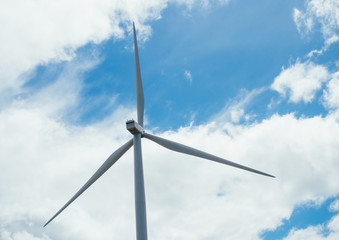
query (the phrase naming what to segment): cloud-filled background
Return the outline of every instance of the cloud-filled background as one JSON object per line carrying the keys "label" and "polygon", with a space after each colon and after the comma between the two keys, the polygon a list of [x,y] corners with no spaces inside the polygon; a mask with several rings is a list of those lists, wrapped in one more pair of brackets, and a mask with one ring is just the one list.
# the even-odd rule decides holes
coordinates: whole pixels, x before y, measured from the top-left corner
{"label": "cloud-filled background", "polygon": [[148,132],[195,147],[225,158],[276,175],[275,180],[215,163],[169,151],[145,139],[142,143],[144,166],[149,239],[217,239],[339,239],[339,4],[337,0],[257,1],[240,0],[113,1],[109,0],[67,1],[15,1],[3,0],[0,5],[0,240],[95,239],[135,239],[133,168],[133,154],[131,149],[101,178],[46,228],[41,227],[87,180],[110,154],[131,137],[125,128],[125,121],[132,118],[136,119],[134,59],[132,29],[132,21],[136,23],[145,99],[145,128]]}

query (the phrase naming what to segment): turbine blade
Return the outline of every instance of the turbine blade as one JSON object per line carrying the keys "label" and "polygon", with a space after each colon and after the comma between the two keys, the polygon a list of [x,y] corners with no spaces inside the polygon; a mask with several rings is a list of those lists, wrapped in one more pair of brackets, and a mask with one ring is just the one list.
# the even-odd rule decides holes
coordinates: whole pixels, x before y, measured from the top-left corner
{"label": "turbine blade", "polygon": [[198,157],[210,160],[241,169],[248,171],[266,176],[275,178],[276,177],[252,168],[247,167],[219,157],[213,155],[184,145],[179,143],[178,143],[146,133],[144,133],[143,136],[157,143],[162,146],[171,150]]}
{"label": "turbine blade", "polygon": [[133,144],[133,138],[126,143],[110,155],[109,157],[94,174],[69,201],[42,227],[44,227],[48,224],[56,217],[66,208],[77,198],[89,187],[99,178],[120,158]]}
{"label": "turbine blade", "polygon": [[137,39],[134,21],[133,23],[134,43],[135,56],[135,60],[136,80],[136,85],[137,105],[137,110],[138,124],[143,127],[144,109],[144,98],[142,82],[141,75],[139,60],[138,49],[137,43]]}

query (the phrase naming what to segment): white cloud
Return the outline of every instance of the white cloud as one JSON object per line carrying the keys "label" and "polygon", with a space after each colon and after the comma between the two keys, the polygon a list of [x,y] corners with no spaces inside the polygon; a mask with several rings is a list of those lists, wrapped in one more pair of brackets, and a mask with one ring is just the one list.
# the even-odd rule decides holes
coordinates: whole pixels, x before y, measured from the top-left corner
{"label": "white cloud", "polygon": [[325,239],[322,233],[323,231],[323,226],[319,225],[317,226],[313,226],[306,228],[308,229],[304,229],[296,230],[298,229],[293,229],[286,238],[283,239],[285,240],[297,240],[301,239],[318,240]]}
{"label": "white cloud", "polygon": [[185,78],[191,85],[192,83],[192,76],[191,71],[187,70],[185,70],[184,73]]}
{"label": "white cloud", "polygon": [[271,86],[272,89],[278,92],[284,97],[289,94],[289,101],[297,103],[302,101],[306,103],[312,102],[314,98],[316,92],[321,89],[323,82],[327,81],[330,75],[328,72],[327,68],[321,65],[317,65],[311,62],[300,63],[298,60],[297,63],[286,69],[283,68],[280,74],[275,78],[273,83]]}
{"label": "white cloud", "polygon": [[[101,164],[110,153],[130,138],[123,123],[136,113],[123,106],[117,107],[113,113],[101,122],[85,126],[75,126],[64,122],[57,116],[64,114],[65,109],[73,109],[78,100],[82,79],[81,74],[97,64],[97,59],[83,61],[80,68],[74,54],[75,49],[90,41],[99,42],[113,35],[119,38],[125,34],[124,24],[129,24],[130,18],[139,20],[141,34],[149,35],[150,28],[143,24],[151,19],[157,19],[168,2],[150,1],[146,2],[128,1],[121,3],[104,1],[86,2],[51,2],[29,1],[24,2],[2,1],[0,24],[4,27],[1,34],[11,34],[2,38],[2,46],[7,44],[8,48],[0,50],[9,56],[8,62],[1,58],[1,67],[6,70],[1,77],[7,80],[2,82],[1,89],[11,87],[17,90],[27,77],[18,80],[18,76],[39,64],[55,61],[76,59],[66,64],[60,76],[53,83],[35,93],[31,93],[6,105],[2,103],[0,114],[0,233],[1,239],[104,239],[134,239],[133,167],[131,150],[96,183],[46,228],[41,227],[52,214],[62,206]],[[298,118],[292,115],[276,115],[262,122],[246,126],[228,123],[229,117],[221,117],[215,122],[182,128],[161,135],[276,175],[278,179],[270,179],[210,162],[171,152],[144,140],[143,147],[149,230],[149,239],[224,239],[226,235],[231,239],[253,239],[264,229],[272,229],[278,226],[283,218],[288,218],[296,204],[323,199],[338,193],[339,126],[337,121],[330,115],[326,117]],[[245,107],[261,90],[256,89],[229,105],[229,115],[234,123],[246,117]],[[59,90],[66,86],[68,91]],[[19,38],[28,40],[18,42]]]}
{"label": "white cloud", "polygon": [[[109,127],[103,122],[90,127],[80,128],[73,126],[68,126],[63,123],[55,121],[47,116],[41,110],[34,108],[30,110],[27,105],[24,109],[20,108],[13,108],[1,112],[0,117],[2,126],[0,128],[1,135],[6,137],[1,138],[0,143],[2,151],[1,157],[7,157],[1,160],[1,181],[5,182],[0,186],[1,192],[0,203],[0,217],[1,227],[5,226],[8,231],[19,232],[26,230],[32,232],[32,228],[21,226],[32,222],[35,228],[41,232],[43,223],[76,188],[80,186],[83,182],[122,141],[127,140],[124,129],[115,126],[114,122],[119,122],[122,126],[126,118],[134,113],[120,109],[118,115],[113,113]],[[99,227],[97,222],[87,215],[81,217],[78,212],[76,216],[80,217],[83,226],[88,228],[86,239],[93,239],[94,235],[90,232],[93,225],[100,231],[95,233],[101,237],[100,230],[106,226]],[[48,229],[44,232],[54,240],[55,233],[50,234]],[[71,234],[65,227],[64,235]],[[109,204],[102,200],[99,204]],[[58,239],[70,239],[67,237],[62,237]],[[116,117],[120,121],[114,121]],[[128,188],[128,182],[124,187]],[[22,222],[18,226],[17,222]]]}
{"label": "white cloud", "polygon": [[304,13],[297,9],[294,9],[294,20],[297,26],[298,30],[301,34],[306,35],[313,30],[314,26],[314,21],[319,22],[321,26],[321,31],[325,40],[323,48],[321,50],[317,50],[311,51],[310,56],[314,53],[321,53],[329,48],[329,46],[338,41],[339,41],[339,2],[336,0],[311,0],[306,2],[306,10]]}
{"label": "white cloud", "polygon": [[[331,117],[297,118],[292,115],[275,116],[250,126],[234,125],[224,122],[181,128],[176,131],[163,133],[162,136],[187,144],[229,159],[276,175],[277,179],[270,179],[214,163],[172,152],[144,139],[143,149],[149,228],[149,237],[156,239],[171,239],[175,238],[196,239],[203,239],[207,236],[214,239],[223,239],[226,235],[234,239],[251,239],[265,229],[277,228],[283,218],[288,218],[296,204],[319,200],[339,193],[338,165],[339,149],[339,126],[337,121]],[[31,223],[37,230],[49,218],[88,178],[111,152],[126,141],[130,136],[125,129],[124,121],[135,113],[122,108],[117,110],[110,118],[101,123],[85,127],[71,126],[53,119],[41,109],[31,108],[26,104],[24,109],[17,106],[8,108],[0,113],[0,135],[7,137],[0,139],[1,152],[0,173],[0,220],[5,227],[3,231],[16,232],[25,231],[35,237],[25,225]],[[82,196],[42,232],[52,239],[92,239],[97,235],[102,239],[109,239],[117,235],[125,239],[134,239],[134,219],[132,151],[130,151]]]}

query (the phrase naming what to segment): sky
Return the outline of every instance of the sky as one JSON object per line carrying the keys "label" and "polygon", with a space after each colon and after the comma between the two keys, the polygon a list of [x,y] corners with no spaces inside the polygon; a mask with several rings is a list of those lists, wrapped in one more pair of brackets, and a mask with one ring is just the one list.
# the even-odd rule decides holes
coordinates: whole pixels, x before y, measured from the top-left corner
{"label": "sky", "polygon": [[132,27],[133,20],[137,29],[141,70],[145,99],[145,131],[190,146],[230,160],[275,175],[274,179],[170,151],[146,139],[142,140],[149,239],[223,240],[228,239],[285,239],[333,240],[339,237],[339,2],[335,0],[279,0],[275,1],[225,0],[128,0],[122,1],[100,0],[76,0],[44,1],[2,0],[0,7],[0,240],[104,239],[135,239],[133,168],[133,150],[129,151],[68,208],[46,227],[42,227],[51,216],[66,203],[112,153],[132,137],[124,125],[127,119],[136,119],[135,72]]}

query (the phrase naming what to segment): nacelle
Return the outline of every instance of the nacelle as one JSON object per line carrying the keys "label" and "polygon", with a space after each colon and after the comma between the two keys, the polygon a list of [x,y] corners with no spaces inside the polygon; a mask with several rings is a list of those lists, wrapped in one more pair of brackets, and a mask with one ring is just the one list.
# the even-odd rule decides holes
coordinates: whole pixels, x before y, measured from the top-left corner
{"label": "nacelle", "polygon": [[136,121],[132,120],[128,120],[126,123],[126,127],[128,131],[130,131],[133,135],[139,133],[140,133],[142,136],[145,131],[144,131],[143,127],[140,126]]}

